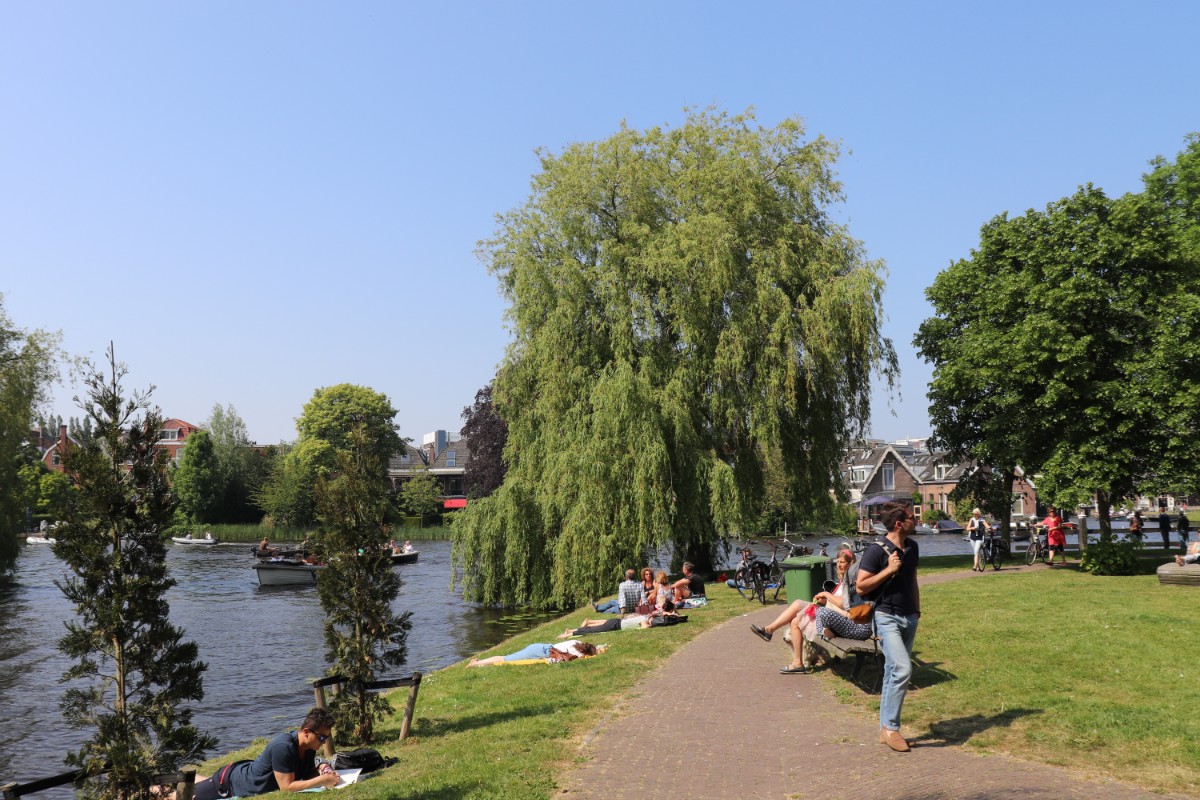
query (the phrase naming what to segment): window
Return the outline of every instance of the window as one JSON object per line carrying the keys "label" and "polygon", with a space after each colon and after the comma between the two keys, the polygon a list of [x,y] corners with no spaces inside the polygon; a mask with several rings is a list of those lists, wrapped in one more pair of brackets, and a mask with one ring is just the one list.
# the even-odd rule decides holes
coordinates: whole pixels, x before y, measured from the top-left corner
{"label": "window", "polygon": [[52,454],[52,461],[53,465],[57,466],[61,465],[61,459],[60,455],[57,451]]}
{"label": "window", "polygon": [[949,468],[948,465],[942,464],[938,464],[935,468],[935,479],[940,481],[945,479],[947,473]]}
{"label": "window", "polygon": [[867,479],[868,471],[868,467],[854,467],[852,471],[852,482],[861,483]]}
{"label": "window", "polygon": [[446,450],[446,467],[456,467],[456,451],[452,450]]}
{"label": "window", "polygon": [[173,441],[178,439],[178,430],[164,430],[159,431],[159,441]]}
{"label": "window", "polygon": [[882,466],[882,488],[886,491],[895,489],[894,473],[895,469],[895,464],[887,463]]}

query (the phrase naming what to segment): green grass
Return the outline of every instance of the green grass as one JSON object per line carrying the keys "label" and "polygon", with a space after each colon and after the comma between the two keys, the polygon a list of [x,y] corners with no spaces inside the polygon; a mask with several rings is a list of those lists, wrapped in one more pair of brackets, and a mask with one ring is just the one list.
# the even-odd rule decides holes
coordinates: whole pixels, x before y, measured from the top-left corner
{"label": "green grass", "polygon": [[[995,579],[954,581],[926,587],[915,655],[928,664],[918,669],[904,709],[905,730],[910,737],[1054,764],[1160,791],[1200,794],[1200,636],[1192,617],[1198,595],[1187,587],[1160,586],[1154,577],[1096,578],[1071,570],[1000,573]],[[618,632],[590,638],[613,646],[601,657],[561,665],[507,666],[467,669],[461,664],[430,674],[422,684],[412,736],[403,743],[396,741],[406,693],[391,695],[397,714],[381,724],[377,750],[400,758],[401,764],[343,792],[342,798],[547,798],[556,792],[556,779],[579,758],[579,745],[648,673],[685,642],[727,620],[757,608],[729,589],[713,586],[708,608],[690,611],[688,624],[647,632]],[[817,675],[823,687],[867,716],[877,714],[878,702],[845,679],[846,666]],[[509,653],[530,643],[552,641],[566,626],[592,614],[580,610],[507,641],[485,654]],[[207,763],[204,774],[233,758],[256,757],[264,742]],[[962,569],[958,556],[930,559],[929,571]]]}
{"label": "green grass", "polygon": [[[1163,586],[1150,576],[1096,578],[1072,570],[1039,570],[988,580],[964,580],[929,586],[922,590],[923,615],[914,654],[930,666],[916,670],[903,712],[905,728],[920,737],[1080,769],[1089,774],[1130,782],[1152,790],[1200,794],[1200,635],[1193,615],[1200,596],[1192,587]],[[854,705],[877,712],[878,699],[855,691],[846,695]]]}
{"label": "green grass", "polygon": [[[339,800],[411,798],[547,798],[554,792],[556,777],[577,758],[579,742],[651,671],[661,666],[665,657],[686,642],[728,619],[762,607],[745,601],[734,590],[713,586],[709,606],[688,611],[689,623],[648,631],[628,631],[589,636],[588,641],[611,644],[609,651],[599,657],[563,664],[466,668],[464,663],[427,675],[421,684],[413,729],[407,741],[397,741],[407,689],[390,695],[397,713],[379,726],[380,740],[372,745],[386,756],[399,756],[401,764],[356,786],[340,790]],[[507,641],[483,655],[509,653],[534,642],[550,642],[568,626],[597,615],[589,609],[576,611]],[[204,775],[235,758],[256,758],[266,740],[208,762],[199,771]],[[305,709],[297,707],[294,725],[298,725]]]}

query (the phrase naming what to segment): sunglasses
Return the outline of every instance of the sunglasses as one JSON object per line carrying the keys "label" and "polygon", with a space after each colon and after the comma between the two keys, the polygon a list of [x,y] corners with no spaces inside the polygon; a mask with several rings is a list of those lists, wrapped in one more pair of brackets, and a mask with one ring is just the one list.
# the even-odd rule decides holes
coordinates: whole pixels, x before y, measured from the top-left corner
{"label": "sunglasses", "polygon": [[311,733],[317,737],[320,744],[324,744],[328,739],[330,734],[322,735],[313,730],[309,729]]}

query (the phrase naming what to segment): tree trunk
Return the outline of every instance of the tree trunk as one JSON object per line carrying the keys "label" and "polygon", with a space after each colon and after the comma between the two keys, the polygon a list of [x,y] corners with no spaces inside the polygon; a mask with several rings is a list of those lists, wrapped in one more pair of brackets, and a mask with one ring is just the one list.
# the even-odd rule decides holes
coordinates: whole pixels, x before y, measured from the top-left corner
{"label": "tree trunk", "polygon": [[1100,541],[1106,543],[1112,541],[1112,528],[1110,514],[1111,496],[1107,491],[1101,490],[1096,491],[1097,513],[1100,535]]}

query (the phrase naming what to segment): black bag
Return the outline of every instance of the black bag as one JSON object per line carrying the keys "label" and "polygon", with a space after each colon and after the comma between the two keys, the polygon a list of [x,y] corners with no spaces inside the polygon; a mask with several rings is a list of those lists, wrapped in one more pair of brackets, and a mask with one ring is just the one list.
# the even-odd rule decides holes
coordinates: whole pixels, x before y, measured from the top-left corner
{"label": "black bag", "polygon": [[335,770],[361,769],[364,774],[399,763],[397,758],[385,758],[376,750],[372,748],[360,748],[349,751],[335,754],[332,761],[332,765]]}
{"label": "black bag", "polygon": [[667,626],[687,622],[688,618],[686,615],[679,615],[667,614],[664,615],[652,617],[650,621],[651,626]]}

